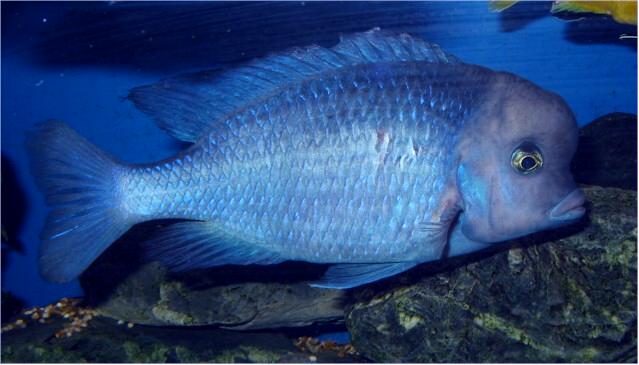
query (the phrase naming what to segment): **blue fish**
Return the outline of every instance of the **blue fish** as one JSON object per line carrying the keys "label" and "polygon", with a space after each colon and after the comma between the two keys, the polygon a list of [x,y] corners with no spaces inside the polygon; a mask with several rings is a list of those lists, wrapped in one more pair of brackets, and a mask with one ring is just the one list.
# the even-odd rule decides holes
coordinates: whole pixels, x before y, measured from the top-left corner
{"label": "blue fish", "polygon": [[227,264],[273,264],[288,260],[333,264],[315,287],[351,288],[402,272],[421,263],[476,251],[499,242],[570,223],[584,215],[584,197],[571,178],[569,164],[577,145],[577,126],[572,112],[561,98],[515,75],[461,62],[436,46],[405,34],[396,34],[375,30],[343,37],[333,49],[311,46],[273,55],[219,75],[204,72],[180,76],[131,90],[129,98],[172,136],[193,144],[173,158],[153,164],[131,165],[117,162],[59,121],[42,124],[29,138],[34,173],[52,209],[41,236],[40,269],[44,278],[61,283],[77,277],[114,241],[136,223],[159,219],[182,219],[164,229],[148,242],[148,255],[179,271]]}

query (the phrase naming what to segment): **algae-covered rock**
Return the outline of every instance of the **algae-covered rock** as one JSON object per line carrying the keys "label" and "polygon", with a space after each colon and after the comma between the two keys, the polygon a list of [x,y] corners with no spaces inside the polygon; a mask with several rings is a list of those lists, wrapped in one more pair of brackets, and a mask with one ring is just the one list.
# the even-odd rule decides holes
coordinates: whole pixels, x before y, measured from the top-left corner
{"label": "algae-covered rock", "polygon": [[277,332],[239,332],[207,327],[164,327],[136,325],[132,327],[104,317],[99,317],[90,321],[86,328],[69,336],[58,337],[54,334],[64,325],[65,319],[57,318],[46,324],[30,321],[25,328],[12,330],[2,334],[2,362],[7,363],[185,363],[264,363],[287,362],[292,359],[296,362],[355,362],[360,360],[348,354],[340,358],[338,353],[327,351],[311,355],[298,349],[294,344],[295,339],[283,333]]}
{"label": "algae-covered rock", "polygon": [[2,361],[5,363],[85,363],[88,361],[78,354],[72,351],[65,351],[59,347],[48,348],[45,346],[33,344],[29,344],[24,346],[19,346],[7,345],[2,347]]}
{"label": "algae-covered rock", "polygon": [[[484,253],[481,259],[458,258],[447,262],[423,266],[403,276],[357,290],[353,293],[358,302],[348,309],[347,323],[354,345],[362,355],[382,362],[636,362],[637,301],[636,264],[637,225],[636,220],[636,192],[612,188],[586,187],[584,191],[590,202],[589,219],[579,225],[515,241],[510,250],[502,249],[497,253]],[[429,276],[424,272],[441,271]]]}
{"label": "algae-covered rock", "polygon": [[[305,284],[259,283],[251,282],[201,288],[193,288],[178,279],[170,278],[164,268],[155,262],[144,266],[136,273],[122,282],[109,298],[98,305],[97,309],[101,314],[114,318],[142,324],[191,326],[192,325],[214,325],[236,329],[253,329],[306,326],[314,323],[339,321],[343,319],[342,292],[335,290],[323,290],[312,288]],[[134,287],[152,286],[158,291],[140,290],[136,292]]]}
{"label": "algae-covered rock", "polygon": [[125,341],[122,346],[126,358],[129,362],[142,363],[163,363],[167,362],[169,349],[168,347],[161,344],[155,343],[151,345],[147,349],[143,349],[138,343],[131,341]]}
{"label": "algae-covered rock", "polygon": [[575,180],[579,183],[609,187],[614,187],[637,190],[637,115],[622,113],[611,113],[597,119],[581,128],[579,132],[579,143],[577,151],[573,159],[571,169]]}
{"label": "algae-covered rock", "polygon": [[318,323],[343,322],[344,314],[344,291],[328,290],[309,287],[307,281],[319,278],[325,268],[320,265],[289,263],[268,267],[256,265],[248,267],[226,266],[177,274],[169,272],[157,262],[145,263],[140,261],[148,234],[143,230],[129,234],[105,253],[82,277],[81,282],[88,300],[102,314],[110,317],[140,324],[192,326],[197,325],[212,325],[237,329],[255,329],[305,326]]}

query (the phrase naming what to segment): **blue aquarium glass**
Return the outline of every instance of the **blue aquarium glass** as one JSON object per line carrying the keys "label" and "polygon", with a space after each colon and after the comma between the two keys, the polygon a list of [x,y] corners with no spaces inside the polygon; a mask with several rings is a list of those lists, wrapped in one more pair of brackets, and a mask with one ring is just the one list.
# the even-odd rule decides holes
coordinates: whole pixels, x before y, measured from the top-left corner
{"label": "blue aquarium glass", "polygon": [[[179,93],[160,96],[168,98],[160,103],[152,91],[135,88],[165,80],[178,84],[177,75],[207,71],[200,81],[227,75],[250,62],[297,47],[316,45],[324,50],[335,46],[341,38],[379,28],[383,34],[408,34],[419,42],[417,46],[374,38],[353,41],[356,49],[366,42],[381,42],[390,47],[422,47],[421,61],[471,64],[516,75],[564,99],[565,106],[524,88],[520,103],[545,108],[557,108],[567,115],[572,113],[579,129],[610,112],[637,114],[637,28],[625,9],[616,8],[603,15],[596,9],[557,9],[552,2],[520,2],[504,9],[487,2],[135,2],[106,2],[2,2],[2,14],[2,290],[20,299],[24,307],[47,305],[64,297],[82,297],[84,292],[76,278],[99,254],[88,254],[95,243],[81,243],[83,248],[60,250],[39,264],[40,237],[49,209],[30,167],[34,159],[27,147],[27,137],[46,121],[62,121],[105,153],[129,164],[153,164],[188,149],[195,137],[176,139],[164,130],[174,128],[156,119],[179,119],[184,104]],[[373,268],[339,267],[316,283],[319,287],[348,288],[377,281],[445,255],[453,256],[487,248],[479,240],[502,241],[560,225],[546,223],[495,235],[493,240],[475,224],[474,230],[450,229],[450,235],[464,235],[464,247],[436,250],[435,256],[397,265],[398,257],[391,248],[388,260]],[[189,269],[224,264],[277,264],[289,259],[321,263],[372,263],[342,257],[342,251],[327,251],[327,256],[339,255],[339,260],[314,260],[297,248],[277,257],[248,249],[229,255],[226,246],[204,252],[228,255],[226,262],[198,259],[199,246],[187,247],[186,259],[158,253],[168,264]],[[226,96],[193,90],[196,83],[181,85],[189,96],[207,94],[206,102],[215,103],[215,96],[234,106],[219,109],[227,113],[242,107],[241,100],[267,93],[259,88],[239,90],[245,83],[230,81]],[[552,165],[543,165],[542,155],[552,153],[525,142],[513,154],[512,168],[519,166],[521,176]],[[569,177],[560,177],[567,181],[561,188],[562,197],[544,210],[571,219],[583,201]],[[68,132],[44,128],[30,143],[43,143],[38,149],[56,148],[60,155],[78,152],[73,146],[52,146],[46,138]],[[469,165],[459,169],[460,188],[482,195],[481,185],[463,183],[482,174]],[[448,199],[446,181],[435,178],[422,184],[437,191],[421,201]],[[350,338],[342,326],[327,328],[323,338],[349,343]],[[99,211],[94,217],[95,230],[118,220]],[[176,227],[171,234],[197,240],[202,233]],[[450,58],[443,62],[434,49],[423,50],[423,41],[438,45]],[[454,118],[465,119],[470,99],[462,99]],[[469,78],[459,80],[479,89],[491,78]],[[148,217],[198,219],[200,215],[148,214]],[[140,218],[123,224],[113,236],[117,238],[131,226],[148,220]],[[452,133],[451,139],[441,142],[439,148],[451,147],[459,136],[447,129],[436,133]],[[263,74],[275,83],[295,79],[289,75]],[[261,227],[244,227],[254,237],[265,235]],[[96,164],[88,175],[116,167]],[[378,144],[384,144],[386,129],[377,129]],[[272,213],[277,221],[290,220],[293,215]],[[478,197],[473,206],[496,207]],[[143,172],[117,175],[144,180]],[[165,244],[164,250],[177,249],[154,236],[157,245]],[[178,129],[172,135],[189,134],[190,128]],[[340,63],[353,64],[344,51]],[[399,71],[374,69],[373,75]],[[561,130],[576,137],[576,131],[567,127]],[[368,254],[366,246],[352,257]],[[413,94],[391,94],[399,100]],[[347,79],[357,87],[357,74]],[[547,194],[554,193],[550,184],[545,184]],[[381,230],[370,237],[386,237]],[[636,142],[636,135],[626,135],[626,139]],[[448,237],[449,225],[440,230]],[[393,57],[376,55],[386,62]],[[513,218],[512,211],[499,219]],[[465,121],[454,126],[462,131]],[[69,138],[69,145],[82,140]],[[237,199],[252,199],[237,193]],[[64,271],[51,265],[66,265]],[[301,70],[301,62],[290,66]],[[540,111],[531,106],[528,114]],[[195,114],[208,111],[202,106]],[[398,224],[390,217],[387,224]]]}

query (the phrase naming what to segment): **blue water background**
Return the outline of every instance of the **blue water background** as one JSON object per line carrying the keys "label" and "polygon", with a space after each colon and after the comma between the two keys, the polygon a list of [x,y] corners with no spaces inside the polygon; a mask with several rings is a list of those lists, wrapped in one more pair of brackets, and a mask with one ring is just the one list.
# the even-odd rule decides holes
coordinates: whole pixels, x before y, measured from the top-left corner
{"label": "blue water background", "polygon": [[25,300],[27,305],[44,305],[65,296],[82,295],[77,281],[64,285],[48,283],[40,278],[36,265],[38,238],[46,213],[44,201],[29,171],[24,141],[25,133],[36,124],[49,119],[63,120],[92,142],[120,159],[130,162],[150,162],[170,156],[183,147],[166,135],[124,98],[130,88],[155,81],[173,74],[201,69],[227,67],[289,47],[315,43],[329,47],[337,42],[339,34],[367,30],[373,27],[407,32],[439,44],[447,51],[467,62],[515,73],[563,96],[574,111],[580,126],[608,113],[617,111],[633,113],[637,111],[637,60],[635,40],[618,40],[622,33],[636,34],[636,27],[622,26],[603,16],[568,23],[549,15],[550,3],[521,3],[501,14],[490,12],[485,2],[337,3],[292,2],[282,3],[121,3],[117,2],[83,3],[1,3],[2,10],[2,126],[3,184],[13,179],[19,190],[9,192],[19,203],[3,205],[3,223],[10,217],[18,217],[21,223],[16,236],[23,250],[11,252],[2,264],[2,287]]}

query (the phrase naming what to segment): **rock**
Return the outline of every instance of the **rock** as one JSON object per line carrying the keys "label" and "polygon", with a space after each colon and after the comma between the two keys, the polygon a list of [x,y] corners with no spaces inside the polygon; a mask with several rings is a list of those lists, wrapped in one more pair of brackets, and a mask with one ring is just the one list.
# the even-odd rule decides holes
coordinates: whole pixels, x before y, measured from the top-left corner
{"label": "rock", "polygon": [[[637,192],[612,188],[588,187],[584,191],[590,202],[589,217],[579,226],[539,234],[512,242],[511,249],[501,247],[495,252],[483,253],[479,262],[474,255],[423,266],[404,275],[356,290],[353,294],[357,302],[348,309],[346,322],[354,345],[362,355],[379,362],[637,362],[637,309],[636,256],[637,233],[636,210]],[[428,277],[425,272],[440,271]]]}
{"label": "rock", "polygon": [[183,326],[212,325],[239,330],[287,327],[297,327],[318,324],[344,322],[344,291],[326,290],[309,287],[305,279],[317,279],[323,273],[325,266],[296,263],[287,263],[271,267],[256,266],[246,267],[228,266],[176,274],[169,273],[158,263],[140,263],[141,243],[145,233],[138,231],[124,238],[124,242],[119,242],[96,262],[81,279],[87,301],[103,315],[113,318],[135,323],[153,325],[178,325]]}
{"label": "rock", "polygon": [[[143,267],[136,273],[120,284],[114,293],[109,299],[98,306],[99,313],[115,318],[142,324],[161,325],[213,325],[236,329],[255,329],[305,326],[321,322],[335,322],[343,319],[342,292],[335,290],[321,290],[312,288],[304,283],[297,284],[261,283],[252,282],[192,289],[182,281],[169,278],[166,271],[156,262]],[[143,290],[134,290],[150,284],[157,291]],[[145,293],[141,296],[135,293]]]}
{"label": "rock", "polygon": [[602,117],[581,128],[579,136],[579,146],[572,163],[572,169],[575,179],[578,183],[608,187],[614,187],[637,190],[637,119],[636,115],[621,113],[613,113]]}
{"label": "rock", "polygon": [[29,322],[25,328],[12,330],[2,334],[2,362],[7,363],[23,362],[44,363],[79,363],[83,362],[100,363],[210,363],[256,363],[295,362],[299,363],[320,362],[357,362],[359,358],[346,354],[341,356],[335,352],[325,351],[313,354],[303,352],[293,345],[294,339],[282,333],[274,332],[263,332],[251,333],[223,330],[214,328],[134,326],[120,325],[114,320],[103,317],[99,317],[90,321],[87,327],[69,337],[56,338],[53,334],[64,325],[65,319],[55,318],[49,323]]}

